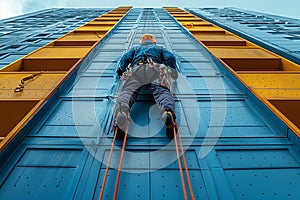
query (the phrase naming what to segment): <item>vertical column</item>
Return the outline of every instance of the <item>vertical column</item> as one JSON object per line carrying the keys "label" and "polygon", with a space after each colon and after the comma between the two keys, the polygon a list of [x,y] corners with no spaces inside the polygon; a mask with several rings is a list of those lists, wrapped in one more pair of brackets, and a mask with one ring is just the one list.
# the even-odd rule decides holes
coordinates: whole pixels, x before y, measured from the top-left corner
{"label": "vertical column", "polygon": [[47,100],[78,66],[89,53],[114,27],[130,9],[130,7],[119,7],[91,21],[54,41],[14,62],[0,70],[0,108],[2,113],[0,117],[0,151],[2,151],[7,145],[20,131],[24,126]]}
{"label": "vertical column", "polygon": [[180,23],[214,56],[222,63],[224,67],[228,70],[250,90],[255,95],[267,106],[290,128],[300,137],[300,93],[300,66],[297,64],[278,55],[233,34],[226,30],[206,21],[178,8],[164,8]]}

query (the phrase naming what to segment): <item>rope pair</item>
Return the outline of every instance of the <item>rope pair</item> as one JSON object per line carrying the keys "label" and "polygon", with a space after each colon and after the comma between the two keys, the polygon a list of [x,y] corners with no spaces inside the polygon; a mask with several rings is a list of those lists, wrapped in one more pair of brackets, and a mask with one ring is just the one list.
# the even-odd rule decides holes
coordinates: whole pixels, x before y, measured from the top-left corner
{"label": "rope pair", "polygon": [[[174,136],[174,140],[176,148],[176,151],[179,168],[182,186],[185,200],[188,200],[188,198],[186,186],[183,173],[181,161],[180,157],[180,153],[178,147],[177,136],[179,143],[180,149],[182,156],[183,163],[188,184],[190,195],[192,200],[195,200],[194,195],[190,179],[188,168],[186,161],[185,155],[184,154],[184,150],[182,145],[182,141],[180,136],[179,129],[176,135],[176,127],[177,129],[179,128],[174,126],[173,128]],[[127,126],[123,143],[121,155],[119,163],[117,179],[116,180],[113,200],[116,200],[118,191],[120,176],[124,154],[127,139],[128,131],[128,126]],[[105,173],[102,184],[99,200],[102,200],[104,193],[104,191],[109,170],[112,156],[112,153],[114,148],[118,127],[116,127],[112,144]]]}

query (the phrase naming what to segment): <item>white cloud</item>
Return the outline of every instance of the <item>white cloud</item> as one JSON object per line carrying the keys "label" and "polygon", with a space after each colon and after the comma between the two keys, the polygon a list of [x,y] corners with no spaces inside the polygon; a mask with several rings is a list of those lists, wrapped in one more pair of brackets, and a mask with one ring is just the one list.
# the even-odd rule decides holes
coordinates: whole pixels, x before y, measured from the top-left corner
{"label": "white cloud", "polygon": [[25,13],[31,12],[48,8],[59,7],[63,7],[64,5],[64,0],[53,0],[49,1],[45,0],[26,0],[23,5],[23,6],[22,10],[24,14]]}
{"label": "white cloud", "polygon": [[263,12],[270,13],[278,15],[288,16],[296,18],[300,18],[299,8],[300,4],[300,0],[291,0],[288,4],[284,1],[280,0],[273,0],[271,7],[269,0],[224,0],[188,0],[190,1],[182,0],[152,0],[148,1],[140,0],[139,1],[135,0],[0,0],[0,19],[14,16],[19,15],[38,10],[49,8],[59,7],[63,7],[67,8],[70,7],[103,8],[111,8],[124,5],[130,5],[136,7],[153,7],[172,6],[176,6],[181,8],[188,7],[234,7]]}
{"label": "white cloud", "polygon": [[43,9],[57,7],[62,7],[66,6],[64,2],[66,1],[64,0],[0,0],[0,19],[2,19],[7,18],[32,12]]}
{"label": "white cloud", "polygon": [[22,0],[17,2],[6,0],[1,0],[0,3],[0,19],[12,17],[14,16],[23,14],[22,11],[22,6],[23,2]]}

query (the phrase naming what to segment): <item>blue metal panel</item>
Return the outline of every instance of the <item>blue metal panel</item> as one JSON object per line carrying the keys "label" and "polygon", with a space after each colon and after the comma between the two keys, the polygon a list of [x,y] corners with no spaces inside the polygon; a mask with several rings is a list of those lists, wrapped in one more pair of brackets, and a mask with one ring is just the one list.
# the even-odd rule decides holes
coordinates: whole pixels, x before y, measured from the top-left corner
{"label": "blue metal panel", "polygon": [[84,161],[87,155],[86,151],[82,148],[78,147],[74,147],[66,148],[62,146],[53,147],[45,146],[30,146],[20,150],[21,156],[14,166],[8,166],[11,167],[8,174],[6,170],[6,176],[2,173],[0,179],[1,183],[0,194],[0,199],[51,199],[55,198],[68,199],[73,196],[76,188],[76,184],[70,184],[70,183],[79,181],[81,172],[83,169]]}
{"label": "blue metal panel", "polygon": [[[137,173],[134,171],[129,171],[127,172],[122,172],[121,175],[119,186],[118,199],[125,199],[129,197],[134,200],[146,200],[151,199],[150,197],[150,193],[148,184],[150,180],[149,174],[147,171],[143,172]],[[114,193],[114,187],[117,174],[117,170],[110,170],[108,176],[106,189],[104,193],[104,198],[102,199],[109,200],[113,199]],[[97,184],[97,189],[95,192],[93,200],[94,199],[98,199],[100,192],[100,190],[105,169],[102,169],[100,172],[101,176],[98,179],[102,181]]]}
{"label": "blue metal panel", "polygon": [[[182,188],[181,188],[179,172],[178,170],[170,170],[162,169],[164,170],[159,170],[151,173],[150,178],[156,182],[153,181],[151,187],[151,194],[152,199],[157,199],[161,200],[165,199],[169,200],[174,199],[179,200],[184,199]],[[195,195],[195,199],[208,199],[201,171],[197,170],[189,170],[191,178],[191,183],[195,192],[194,195]],[[188,199],[191,199],[190,195]]]}
{"label": "blue metal panel", "polygon": [[[229,182],[234,194],[237,199],[259,199],[263,198],[270,199],[276,198],[285,199],[298,199],[299,194],[295,186],[299,184],[297,177],[300,169],[299,160],[294,157],[291,149],[274,147],[270,148],[258,147],[254,149],[247,147],[249,148],[221,149],[217,150],[217,156],[219,159],[225,174],[226,178]],[[280,184],[273,184],[275,183],[282,183]]]}
{"label": "blue metal panel", "polygon": [[292,154],[290,153],[288,149],[233,149],[231,150],[217,150],[217,154],[224,169],[233,169],[238,168],[242,169],[257,168],[296,168],[300,167],[299,163],[294,159]]}
{"label": "blue metal panel", "polygon": [[[156,150],[160,152],[150,152],[150,168],[153,169],[159,169],[164,168],[164,170],[174,170],[178,172],[178,164],[175,147],[173,145],[173,149],[166,150],[156,149]],[[187,159],[188,163],[188,168],[192,170],[200,169],[199,163],[198,162],[197,153],[193,150],[189,150],[185,152],[186,161]],[[181,182],[179,178],[177,182]]]}
{"label": "blue metal panel", "polygon": [[103,113],[103,112],[106,108],[105,109],[105,104],[106,103],[101,100],[94,101],[80,100],[63,100],[56,109],[55,109],[46,122],[45,125],[62,125],[66,126],[71,125],[92,125],[94,124],[96,119],[94,118],[95,114],[95,112],[99,113]]}
{"label": "blue metal panel", "polygon": [[[299,176],[300,172],[300,168],[297,169],[262,169],[240,170],[229,170],[225,172],[226,176],[228,179],[236,199],[276,199],[274,198],[283,199],[300,199],[300,194],[297,187],[300,183]],[[277,182],[279,184],[273,184]]]}
{"label": "blue metal panel", "polygon": [[25,55],[27,54],[22,54],[24,55],[20,54],[19,55],[15,54],[9,54],[8,56],[3,59],[1,59],[1,62],[6,63],[10,63],[24,56]]}
{"label": "blue metal panel", "polygon": [[194,14],[199,16],[228,30],[249,40],[270,50],[299,64],[300,64],[300,56],[299,49],[300,43],[299,34],[300,20],[288,18],[280,16],[273,15],[251,11],[235,8],[212,9],[198,8],[186,9]]}

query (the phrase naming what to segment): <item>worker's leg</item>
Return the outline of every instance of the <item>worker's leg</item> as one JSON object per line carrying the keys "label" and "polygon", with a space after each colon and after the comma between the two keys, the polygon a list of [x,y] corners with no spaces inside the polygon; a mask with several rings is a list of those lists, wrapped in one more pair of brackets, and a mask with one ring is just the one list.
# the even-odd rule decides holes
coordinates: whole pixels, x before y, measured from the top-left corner
{"label": "worker's leg", "polygon": [[173,112],[175,112],[175,102],[174,98],[171,93],[169,89],[158,84],[151,84],[151,90],[156,103],[160,109],[162,114],[165,110],[169,110]]}
{"label": "worker's leg", "polygon": [[117,99],[116,105],[115,108],[115,113],[119,111],[120,109],[129,113],[130,109],[135,101],[140,90],[141,84],[136,79],[132,78],[130,78],[125,82],[119,95]]}
{"label": "worker's leg", "polygon": [[118,131],[116,134],[117,139],[123,139],[124,137],[126,128],[128,124],[130,109],[135,101],[140,90],[141,85],[137,80],[132,77],[131,78],[127,80],[124,84],[120,93],[117,100],[114,112],[114,128],[118,127]]}
{"label": "worker's leg", "polygon": [[177,134],[177,128],[175,110],[175,101],[169,89],[160,85],[156,84],[151,84],[151,89],[156,103],[160,109],[162,118],[166,126],[166,134],[168,138],[172,139],[174,136],[174,127]]}

